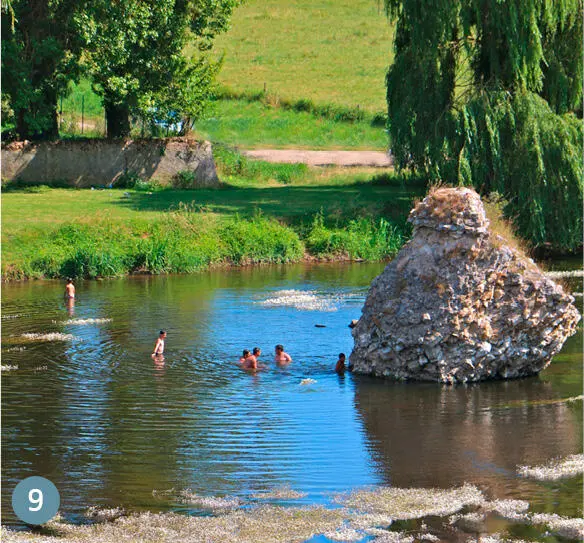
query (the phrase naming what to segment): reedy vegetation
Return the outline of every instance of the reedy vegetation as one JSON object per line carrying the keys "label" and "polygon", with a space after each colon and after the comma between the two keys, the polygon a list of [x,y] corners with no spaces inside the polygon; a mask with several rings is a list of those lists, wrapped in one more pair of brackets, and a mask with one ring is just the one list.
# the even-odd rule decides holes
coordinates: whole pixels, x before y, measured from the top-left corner
{"label": "reedy vegetation", "polygon": [[[214,266],[293,262],[308,258],[342,260],[380,260],[394,256],[409,233],[405,221],[413,199],[424,192],[425,183],[391,174],[380,175],[371,172],[331,173],[326,170],[313,170],[304,165],[274,164],[250,161],[229,148],[220,148],[217,153],[220,174],[225,183],[223,189],[182,191],[161,188],[137,179],[125,180],[134,186],[124,197],[124,190],[94,191],[40,187],[8,187],[3,202],[4,213],[2,275],[5,280],[68,276],[92,278],[138,273],[186,273]],[[72,206],[80,207],[68,220],[62,220]],[[25,209],[30,218],[23,222],[18,218]]]}
{"label": "reedy vegetation", "polygon": [[556,248],[574,250],[582,244],[582,210],[583,174],[581,152],[583,143],[582,114],[582,0],[513,0],[506,2],[495,0],[439,1],[429,8],[424,0],[385,0],[388,11],[396,20],[395,58],[387,76],[387,95],[393,153],[400,168],[413,168],[445,183],[473,185],[484,194],[496,190],[508,200],[506,215],[513,218],[519,234],[536,246],[549,243]]}

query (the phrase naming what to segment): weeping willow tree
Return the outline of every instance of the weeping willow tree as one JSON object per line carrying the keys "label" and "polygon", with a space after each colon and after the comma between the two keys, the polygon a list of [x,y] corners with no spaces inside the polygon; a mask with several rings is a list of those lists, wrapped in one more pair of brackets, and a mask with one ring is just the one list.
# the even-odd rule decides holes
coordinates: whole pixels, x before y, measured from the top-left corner
{"label": "weeping willow tree", "polygon": [[393,154],[398,167],[414,169],[446,182],[474,186],[483,193],[498,191],[509,203],[505,212],[514,220],[519,234],[537,246],[547,244],[563,250],[577,249],[582,243],[583,146],[582,111],[582,0],[411,0],[386,0],[387,13],[396,20],[395,59],[387,74],[387,96]]}

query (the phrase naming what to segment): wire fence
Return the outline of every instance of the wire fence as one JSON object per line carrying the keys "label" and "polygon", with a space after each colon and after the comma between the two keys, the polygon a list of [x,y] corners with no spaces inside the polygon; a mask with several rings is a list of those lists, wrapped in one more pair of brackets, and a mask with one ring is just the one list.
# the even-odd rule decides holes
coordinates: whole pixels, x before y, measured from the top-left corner
{"label": "wire fence", "polygon": [[105,137],[107,133],[105,111],[100,104],[93,103],[86,99],[84,95],[59,99],[59,109],[58,113],[59,127],[60,134],[65,136],[86,137]]}

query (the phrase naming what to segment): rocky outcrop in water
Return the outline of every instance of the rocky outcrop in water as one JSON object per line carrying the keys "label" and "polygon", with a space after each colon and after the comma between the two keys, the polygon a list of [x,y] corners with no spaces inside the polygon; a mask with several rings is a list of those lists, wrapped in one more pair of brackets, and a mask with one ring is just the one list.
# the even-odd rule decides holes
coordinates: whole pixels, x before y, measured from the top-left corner
{"label": "rocky outcrop in water", "polygon": [[360,320],[352,332],[355,344],[350,360],[356,372],[399,379],[411,379],[449,383],[520,377],[538,373],[547,366],[569,336],[575,333],[580,316],[573,304],[574,299],[548,277],[530,260],[508,245],[502,237],[489,231],[489,222],[477,192],[467,188],[441,188],[433,191],[411,211],[409,220],[414,226],[412,239],[373,282]]}

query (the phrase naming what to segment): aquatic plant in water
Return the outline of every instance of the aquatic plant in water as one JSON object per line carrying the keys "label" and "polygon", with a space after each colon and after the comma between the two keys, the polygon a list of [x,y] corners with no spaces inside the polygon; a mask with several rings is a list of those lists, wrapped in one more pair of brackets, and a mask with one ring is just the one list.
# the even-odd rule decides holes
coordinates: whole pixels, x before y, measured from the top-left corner
{"label": "aquatic plant in water", "polygon": [[293,489],[288,485],[284,485],[279,487],[275,487],[265,492],[257,492],[251,495],[251,497],[256,499],[271,500],[290,500],[301,499],[306,497],[306,493],[297,491]]}
{"label": "aquatic plant in water", "polygon": [[384,513],[397,520],[404,520],[420,518],[428,516],[445,516],[453,514],[461,510],[464,506],[480,505],[484,503],[485,499],[481,491],[473,485],[466,484],[461,487],[450,489],[403,488],[383,487],[370,490],[358,490],[345,495],[341,494],[335,497],[336,502],[362,511]]}
{"label": "aquatic plant in water", "polygon": [[[65,523],[59,515],[45,526],[55,535],[43,535],[12,531],[2,526],[2,541],[13,542],[34,541],[38,543],[78,543],[91,542],[116,543],[120,541],[153,543],[176,542],[195,543],[213,541],[228,541],[232,543],[301,543],[317,535],[323,535],[332,541],[358,541],[373,535],[375,543],[411,543],[415,540],[437,541],[437,536],[429,532],[423,523],[416,534],[389,530],[393,519],[405,520],[434,516],[447,517],[467,507],[477,507],[476,511],[444,518],[444,528],[451,532],[453,519],[471,518],[480,519],[485,513],[495,512],[504,518],[542,527],[559,536],[580,540],[584,534],[584,519],[563,517],[553,514],[526,514],[529,503],[519,500],[504,500],[486,501],[479,488],[466,484],[459,488],[445,489],[383,488],[357,491],[336,496],[336,501],[350,507],[327,508],[322,506],[288,507],[265,505],[224,509],[220,515],[196,517],[171,513],[143,513],[124,516],[122,509],[90,508],[85,516],[106,522],[89,525],[74,525]],[[231,498],[201,497],[189,491],[154,491],[153,495],[173,496],[193,503],[226,504]],[[481,541],[492,543],[522,543],[496,533],[481,536]]]}
{"label": "aquatic plant in water", "polygon": [[519,466],[517,471],[520,476],[532,478],[544,481],[546,480],[551,481],[567,477],[572,477],[584,473],[584,454],[574,454],[562,459],[554,459],[544,465],[529,467],[531,466]]}

